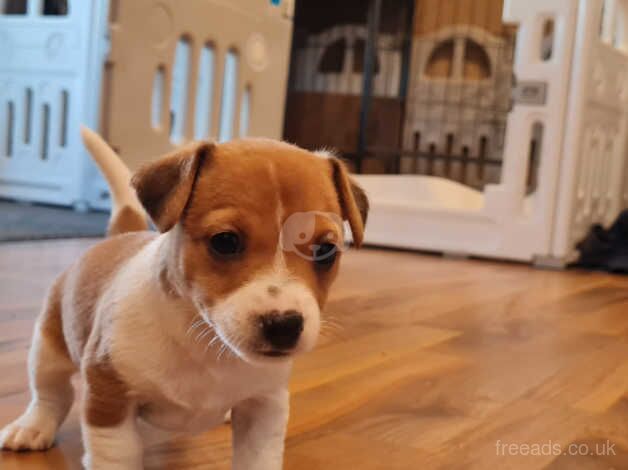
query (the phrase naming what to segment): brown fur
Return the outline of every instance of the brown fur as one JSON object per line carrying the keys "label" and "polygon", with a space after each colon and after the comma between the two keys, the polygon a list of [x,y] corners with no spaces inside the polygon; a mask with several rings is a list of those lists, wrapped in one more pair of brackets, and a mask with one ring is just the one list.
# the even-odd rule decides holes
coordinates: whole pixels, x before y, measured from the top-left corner
{"label": "brown fur", "polygon": [[[204,301],[209,302],[226,295],[272,265],[278,245],[280,228],[275,215],[280,203],[286,216],[298,212],[312,211],[327,212],[342,216],[342,212],[332,176],[332,168],[326,160],[290,145],[264,139],[236,141],[218,145],[200,170],[195,187],[174,242],[183,261],[183,282],[188,286],[194,286],[206,295]],[[317,271],[310,261],[292,253],[286,253],[286,260],[290,271],[312,289],[321,305],[325,302],[328,287],[336,275],[337,265],[327,272]],[[244,259],[227,263],[214,259],[209,252],[207,244],[211,235],[223,230],[234,230],[244,234],[255,234],[248,242]],[[330,231],[340,240],[341,236],[334,222],[321,218],[317,222],[315,239]],[[248,192],[246,187],[233,181],[255,181],[255,191]],[[356,230],[362,230],[362,224],[354,221]],[[361,234],[356,232],[356,238],[361,240]],[[355,202],[348,207],[355,208]]]}
{"label": "brown fur", "polygon": [[[342,212],[343,219],[349,222],[353,235],[353,241],[357,247],[362,246],[364,226],[366,222],[368,209],[368,201],[363,190],[355,183],[350,180],[346,167],[340,160],[333,158],[330,161],[332,166],[333,180],[338,196]],[[356,199],[356,193],[359,198]]]}
{"label": "brown fur", "polygon": [[106,357],[95,363],[87,365],[84,370],[86,386],[85,400],[83,404],[85,420],[91,425],[99,427],[110,427],[119,425],[126,417],[129,411],[129,390],[112,366],[110,360]]}
{"label": "brown fur", "polygon": [[206,157],[212,153],[214,145],[209,143],[201,143],[186,146],[171,153],[154,163],[143,166],[132,178],[132,183],[136,190],[138,197],[156,225],[163,232],[168,231],[180,218],[185,208],[198,171]]}
{"label": "brown fur", "polygon": [[[297,248],[304,254],[329,236],[341,245],[343,235],[336,221],[323,214],[330,214],[349,221],[356,246],[362,242],[368,202],[362,190],[352,182],[344,165],[335,159],[327,160],[288,144],[264,139],[251,139],[216,145],[207,143],[192,144],[142,168],[132,179],[139,199],[159,229],[166,234],[157,265],[161,267],[155,274],[156,281],[170,295],[194,295],[206,306],[212,305],[257,276],[272,270],[277,256],[282,226],[287,217],[300,212],[318,213],[313,236]],[[147,232],[134,232],[112,237],[94,246],[54,284],[39,323],[42,340],[41,351],[35,351],[36,361],[45,361],[47,353],[53,353],[60,366],[42,380],[52,383],[51,389],[70,394],[69,373],[81,364],[86,382],[84,412],[87,423],[93,426],[108,427],[119,425],[130,411],[132,393],[114,368],[109,355],[109,338],[102,335],[101,324],[94,321],[98,303],[123,265],[157,235]],[[328,268],[317,266],[310,258],[285,250],[283,259],[291,277],[308,286],[321,307],[325,303],[328,290],[338,271],[339,261]],[[211,236],[222,231],[234,231],[241,234],[246,249],[240,256],[226,262],[214,256],[208,246]],[[129,207],[123,207],[111,223],[110,233],[143,229],[146,225],[143,215]],[[278,296],[282,288],[277,286],[268,286],[268,294]],[[46,384],[35,383],[38,392],[47,390]],[[104,323],[108,312],[102,311]]]}
{"label": "brown fur", "polygon": [[[70,377],[77,369],[76,365],[72,362],[63,333],[62,316],[62,298],[65,275],[61,275],[54,283],[49,292],[36,326],[39,330],[40,340],[33,343],[34,350],[29,358],[29,367],[34,370],[33,377],[34,385],[37,389],[41,399],[48,399],[59,404],[59,422],[63,419],[64,415],[70,407],[73,395],[73,389],[70,382]],[[47,368],[37,369],[36,365],[39,360],[51,361]],[[55,400],[55,396],[63,396],[64,400]]]}
{"label": "brown fur", "polygon": [[56,279],[49,291],[44,307],[38,320],[42,336],[46,338],[50,345],[61,355],[69,356],[69,352],[67,346],[63,333],[62,318],[61,314],[62,310],[61,306],[64,284],[66,276],[65,273]]}
{"label": "brown fur", "polygon": [[84,348],[92,329],[96,304],[113,277],[124,263],[150,241],[154,238],[155,234],[148,232],[132,232],[107,239],[93,247],[67,272],[64,299],[63,319],[64,335],[74,361],[79,364],[82,357]]}
{"label": "brown fur", "polygon": [[148,223],[143,214],[139,213],[131,207],[127,206],[124,206],[115,214],[109,224],[107,234],[110,237],[121,234],[131,232],[144,231],[149,229]]}
{"label": "brown fur", "polygon": [[65,289],[65,298],[67,308],[63,310],[63,322],[66,343],[71,345],[72,356],[77,365],[82,361],[84,377],[86,384],[83,406],[85,419],[93,426],[115,426],[124,420],[128,411],[128,399],[126,386],[119,377],[106,354],[97,354],[95,350],[86,352],[85,347],[93,328],[98,328],[94,323],[94,316],[96,304],[116,273],[124,263],[156,236],[149,232],[134,232],[109,238],[93,247],[68,271]]}

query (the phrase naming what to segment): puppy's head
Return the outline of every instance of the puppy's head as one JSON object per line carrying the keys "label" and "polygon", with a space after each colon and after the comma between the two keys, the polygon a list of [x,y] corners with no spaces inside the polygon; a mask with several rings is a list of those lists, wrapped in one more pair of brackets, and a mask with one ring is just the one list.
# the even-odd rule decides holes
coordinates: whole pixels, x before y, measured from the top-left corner
{"label": "puppy's head", "polygon": [[166,280],[177,294],[193,300],[203,318],[213,327],[220,338],[235,354],[250,362],[281,359],[312,349],[318,336],[321,309],[327,297],[328,290],[337,273],[343,247],[343,222],[348,221],[355,245],[361,245],[368,206],[365,194],[349,177],[344,165],[333,157],[325,158],[288,144],[264,139],[249,139],[221,144],[199,143],[185,147],[140,169],[133,179],[139,198],[161,232],[168,232],[169,248],[164,263]]}

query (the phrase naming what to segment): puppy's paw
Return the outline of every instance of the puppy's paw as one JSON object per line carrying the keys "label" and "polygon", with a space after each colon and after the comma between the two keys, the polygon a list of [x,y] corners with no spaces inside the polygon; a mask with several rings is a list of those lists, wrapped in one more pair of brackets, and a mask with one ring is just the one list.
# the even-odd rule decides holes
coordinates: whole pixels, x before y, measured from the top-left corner
{"label": "puppy's paw", "polygon": [[41,451],[50,448],[54,442],[56,427],[55,421],[44,416],[33,416],[30,414],[26,414],[4,428],[0,433],[0,448],[3,449],[17,451]]}
{"label": "puppy's paw", "polygon": [[8,450],[19,451],[33,450],[36,451],[46,450],[52,446],[54,439],[54,433],[52,433],[33,428],[24,427],[16,423],[8,426],[0,433],[0,448]]}

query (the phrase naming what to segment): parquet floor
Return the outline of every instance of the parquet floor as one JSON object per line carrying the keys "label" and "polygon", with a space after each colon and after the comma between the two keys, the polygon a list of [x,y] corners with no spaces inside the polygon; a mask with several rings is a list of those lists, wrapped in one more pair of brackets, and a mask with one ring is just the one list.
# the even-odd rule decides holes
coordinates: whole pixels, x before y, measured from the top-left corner
{"label": "parquet floor", "polygon": [[[628,469],[628,278],[593,273],[544,271],[513,264],[457,260],[391,251],[365,250],[348,254],[327,309],[332,324],[315,352],[297,361],[292,387],[293,397],[285,466],[287,470],[340,469],[380,470],[421,469]],[[25,361],[33,322],[44,292],[53,278],[93,241],[57,241],[0,245],[0,425],[16,417],[28,401]],[[227,425],[208,434],[148,449],[147,468],[229,469],[230,445]],[[57,446],[44,454],[0,453],[1,470],[78,468],[81,448],[76,407],[60,432]]]}

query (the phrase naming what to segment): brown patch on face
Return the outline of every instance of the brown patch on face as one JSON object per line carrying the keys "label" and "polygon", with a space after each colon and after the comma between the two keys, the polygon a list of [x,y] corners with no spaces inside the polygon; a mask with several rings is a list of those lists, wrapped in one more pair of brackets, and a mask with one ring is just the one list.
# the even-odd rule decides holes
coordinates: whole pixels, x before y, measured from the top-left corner
{"label": "brown patch on face", "polygon": [[272,297],[276,297],[279,295],[280,291],[279,287],[274,285],[271,285],[267,287],[267,291],[270,296]]}
{"label": "brown patch on face", "polygon": [[[199,171],[194,189],[180,223],[180,229],[175,229],[173,234],[179,257],[171,264],[183,267],[184,284],[206,303],[226,296],[256,276],[272,270],[279,247],[279,235],[284,221],[291,215],[298,212],[315,212],[335,214],[338,219],[343,216],[334,182],[332,168],[328,161],[289,144],[263,139],[251,139],[216,145],[211,156]],[[336,268],[323,272],[316,269],[311,260],[286,251],[285,257],[288,273],[307,285],[322,305],[326,297],[328,288],[336,273]],[[211,236],[222,231],[231,231],[240,234],[246,249],[241,255],[229,260],[215,258],[208,246]],[[335,224],[329,221],[327,225],[317,226],[316,238],[319,230],[336,230],[336,238],[342,243],[342,236]]]}
{"label": "brown patch on face", "polygon": [[213,153],[214,144],[206,142],[204,143],[194,143],[183,147],[163,157],[140,168],[132,179],[132,184],[135,188],[139,199],[155,224],[163,232],[170,230],[180,219],[186,207],[196,181],[197,174],[207,158]]}
{"label": "brown patch on face", "polygon": [[65,287],[62,316],[63,330],[68,343],[68,348],[74,362],[78,363],[83,354],[84,348],[92,328],[96,304],[99,300],[105,288],[110,284],[111,280],[120,267],[157,235],[150,232],[134,232],[107,239],[91,248],[76,264],[67,271],[65,278]]}
{"label": "brown patch on face", "polygon": [[369,206],[368,200],[363,189],[350,179],[348,171],[344,164],[338,159],[333,158],[329,160],[332,166],[333,180],[337,193],[342,212],[343,219],[348,221],[352,231],[354,243],[358,248],[362,244],[364,228],[367,218]]}
{"label": "brown patch on face", "polygon": [[117,212],[111,221],[108,228],[107,233],[108,236],[115,236],[124,233],[148,230],[148,224],[143,214],[141,214],[129,206],[124,206]]}
{"label": "brown patch on face", "polygon": [[86,366],[84,372],[86,387],[84,405],[84,415],[88,425],[99,427],[111,427],[116,426],[123,422],[129,411],[129,403],[128,388],[114,369],[111,364],[108,357],[102,357],[95,363]]}

